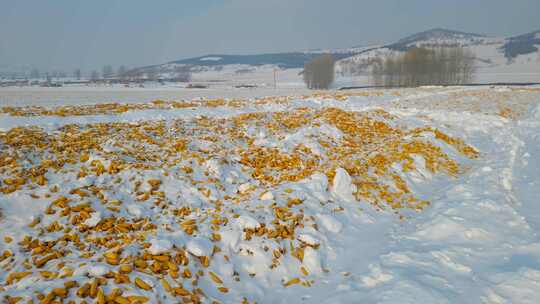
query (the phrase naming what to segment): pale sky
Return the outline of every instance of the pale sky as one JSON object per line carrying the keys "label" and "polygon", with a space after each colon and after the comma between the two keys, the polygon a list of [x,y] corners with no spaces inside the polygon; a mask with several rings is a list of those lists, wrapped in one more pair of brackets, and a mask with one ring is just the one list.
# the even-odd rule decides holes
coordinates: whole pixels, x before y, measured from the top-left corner
{"label": "pale sky", "polygon": [[107,64],[136,67],[214,53],[245,54],[324,48],[334,48],[392,42],[407,35],[437,27],[498,36],[516,35],[540,29],[540,0],[263,0],[93,0],[89,1],[65,0],[0,0],[0,65],[31,65],[44,70],[61,69],[69,72],[78,67],[87,72]]}

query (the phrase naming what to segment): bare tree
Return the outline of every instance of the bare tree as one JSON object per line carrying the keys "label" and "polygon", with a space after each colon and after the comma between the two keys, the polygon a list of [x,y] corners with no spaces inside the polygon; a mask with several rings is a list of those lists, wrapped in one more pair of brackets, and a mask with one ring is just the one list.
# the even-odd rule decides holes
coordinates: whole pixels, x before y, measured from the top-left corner
{"label": "bare tree", "polygon": [[383,76],[384,78],[383,69],[383,62],[380,58],[379,60],[373,62],[371,73],[372,73],[372,80],[375,85],[383,85]]}
{"label": "bare tree", "polygon": [[376,85],[395,86],[445,85],[455,85],[468,83],[472,81],[475,72],[474,55],[471,51],[457,47],[450,48],[437,48],[433,49],[423,48],[413,48],[401,55],[397,56],[387,56],[381,64],[373,67],[372,74]]}
{"label": "bare tree", "polygon": [[78,80],[82,79],[81,78],[82,73],[80,68],[78,68],[74,70],[73,74],[74,78],[76,78]]}
{"label": "bare tree", "polygon": [[113,76],[114,75],[114,71],[112,66],[110,65],[104,65],[102,69],[102,77],[105,78],[109,78]]}
{"label": "bare tree", "polygon": [[187,65],[179,65],[174,68],[174,80],[180,82],[190,82],[191,80],[191,66]]}
{"label": "bare tree", "polygon": [[331,54],[326,54],[315,58],[309,61],[305,64],[303,73],[305,85],[310,89],[329,89],[334,81],[335,67],[335,62]]}
{"label": "bare tree", "polygon": [[151,81],[153,81],[158,80],[159,76],[158,70],[154,68],[150,68],[147,72],[146,70],[146,78]]}
{"label": "bare tree", "polygon": [[99,72],[95,70],[91,72],[90,80],[91,79],[93,81],[95,81],[99,79]]}
{"label": "bare tree", "polygon": [[122,79],[126,78],[127,74],[127,68],[123,65],[121,65],[118,69],[117,74],[116,76],[121,79]]}
{"label": "bare tree", "polygon": [[33,68],[30,73],[30,78],[35,79],[39,79],[40,77],[40,73],[38,69],[37,68]]}

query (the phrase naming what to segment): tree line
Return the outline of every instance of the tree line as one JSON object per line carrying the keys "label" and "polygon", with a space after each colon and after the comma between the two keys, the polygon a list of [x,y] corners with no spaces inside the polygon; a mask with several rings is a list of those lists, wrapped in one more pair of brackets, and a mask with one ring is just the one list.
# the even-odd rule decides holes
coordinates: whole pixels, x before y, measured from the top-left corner
{"label": "tree line", "polygon": [[372,69],[372,78],[375,85],[380,86],[403,87],[411,87],[425,85],[457,85],[469,83],[473,80],[475,69],[474,61],[475,57],[471,50],[458,47],[446,48],[412,48],[402,54],[396,55],[391,55],[374,63]]}
{"label": "tree line", "polygon": [[303,75],[303,79],[306,85],[310,89],[329,89],[334,81],[335,69],[335,61],[332,55],[328,54],[324,54],[313,59],[305,63],[304,68]]}
{"label": "tree line", "polygon": [[[367,66],[371,66],[372,84],[377,86],[400,87],[412,87],[426,85],[458,85],[470,83],[474,79],[475,67],[475,54],[468,49],[460,47],[446,47],[434,48],[416,47],[383,58],[379,57],[357,62],[352,61],[346,62],[349,69],[356,71],[366,70]],[[334,81],[335,73],[335,61],[331,54],[324,54],[304,63],[303,79],[308,89],[329,89]]]}
{"label": "tree line", "polygon": [[[116,70],[112,65],[104,65],[100,71],[97,70],[93,70],[88,73],[86,77],[83,75],[83,71],[79,68],[75,69],[71,75],[75,79],[79,80],[86,78],[92,81],[116,79],[125,80],[142,79],[154,81],[160,80],[160,71],[157,67],[153,67],[145,69],[130,69],[123,65],[119,66]],[[187,82],[191,81],[191,71],[192,67],[188,65],[178,65],[168,72],[168,76],[175,81],[182,82]],[[46,78],[47,80],[55,78],[64,78],[69,77],[67,73],[54,71],[50,73],[48,72],[42,73],[36,67],[29,72],[29,77],[33,79]]]}

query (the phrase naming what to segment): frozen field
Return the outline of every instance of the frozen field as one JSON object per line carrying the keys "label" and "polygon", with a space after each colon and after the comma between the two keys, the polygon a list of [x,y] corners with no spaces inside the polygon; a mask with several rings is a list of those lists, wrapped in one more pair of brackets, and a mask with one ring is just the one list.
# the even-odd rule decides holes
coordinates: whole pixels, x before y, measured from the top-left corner
{"label": "frozen field", "polygon": [[[0,238],[0,297],[6,302],[81,303],[341,303],[540,303],[540,88],[448,88],[428,87],[413,89],[308,93],[299,89],[206,91],[94,89],[90,90],[42,89],[30,90],[0,89]],[[205,96],[213,100],[190,100]]]}
{"label": "frozen field", "polygon": [[200,98],[252,98],[268,96],[280,96],[308,94],[307,90],[302,88],[288,87],[275,89],[271,88],[243,89],[237,89],[230,87],[213,87],[206,89],[186,89],[182,87],[175,87],[171,86],[142,88],[104,87],[88,87],[82,86],[80,87],[46,88],[36,87],[22,87],[0,88],[0,106],[11,106],[42,105],[47,106],[64,105],[88,104],[117,102],[122,103],[144,103],[155,99],[170,100],[190,100]]}

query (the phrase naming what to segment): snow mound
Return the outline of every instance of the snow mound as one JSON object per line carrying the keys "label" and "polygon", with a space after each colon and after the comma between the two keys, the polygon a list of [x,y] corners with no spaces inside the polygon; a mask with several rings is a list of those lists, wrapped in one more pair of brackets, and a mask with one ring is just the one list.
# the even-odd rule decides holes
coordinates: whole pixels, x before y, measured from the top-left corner
{"label": "snow mound", "polygon": [[356,191],[356,187],[352,183],[352,179],[345,169],[341,168],[337,168],[333,182],[332,193],[338,198],[346,202],[354,202],[355,200],[353,193]]}

